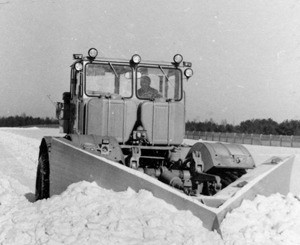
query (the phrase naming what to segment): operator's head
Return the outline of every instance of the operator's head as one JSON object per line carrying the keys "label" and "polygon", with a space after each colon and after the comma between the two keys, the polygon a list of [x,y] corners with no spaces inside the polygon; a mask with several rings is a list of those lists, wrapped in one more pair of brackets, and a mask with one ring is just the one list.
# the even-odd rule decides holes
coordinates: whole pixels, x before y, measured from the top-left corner
{"label": "operator's head", "polygon": [[151,79],[147,76],[142,76],[141,79],[140,84],[142,89],[144,89],[150,87]]}

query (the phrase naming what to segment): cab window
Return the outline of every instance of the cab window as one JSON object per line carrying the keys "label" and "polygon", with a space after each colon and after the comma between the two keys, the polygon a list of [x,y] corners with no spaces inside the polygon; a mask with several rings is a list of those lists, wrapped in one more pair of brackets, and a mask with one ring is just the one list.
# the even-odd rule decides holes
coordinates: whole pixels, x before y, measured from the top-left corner
{"label": "cab window", "polygon": [[82,79],[82,73],[78,71],[77,71],[74,69],[72,69],[71,72],[71,89],[70,87],[71,94],[71,98],[78,96],[81,94],[80,91]]}
{"label": "cab window", "polygon": [[123,97],[132,97],[132,70],[130,66],[118,65],[110,63],[108,64],[104,64],[92,63],[86,65],[86,74],[85,91],[88,96],[97,96],[97,97],[108,94],[117,94]]}
{"label": "cab window", "polygon": [[162,66],[156,67],[146,67],[140,66],[137,70],[137,97],[141,99],[148,99],[152,100],[158,98],[162,98],[168,100],[181,100],[182,96],[182,77],[181,70],[175,68],[163,67]]}

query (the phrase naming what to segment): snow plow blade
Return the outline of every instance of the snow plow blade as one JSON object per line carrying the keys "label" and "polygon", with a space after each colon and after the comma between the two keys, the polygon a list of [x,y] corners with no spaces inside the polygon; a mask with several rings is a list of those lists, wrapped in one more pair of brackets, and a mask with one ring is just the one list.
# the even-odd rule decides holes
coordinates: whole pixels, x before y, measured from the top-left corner
{"label": "snow plow blade", "polygon": [[287,194],[289,191],[291,171],[294,160],[294,156],[283,158],[273,157],[252,170],[213,196],[189,196],[147,175],[118,163],[111,161],[92,153],[79,148],[74,145],[69,141],[63,138],[51,138],[51,150],[49,153],[49,176],[50,196],[63,193],[70,184],[85,180],[91,182],[95,182],[100,186],[107,189],[111,189],[118,192],[127,190],[129,187],[136,191],[144,189],[152,192],[155,197],[160,198],[171,204],[180,210],[190,210],[193,214],[201,219],[204,227],[210,230],[218,230],[220,233],[219,227],[227,212],[239,206],[244,199],[252,199],[258,194],[267,196],[274,193]]}

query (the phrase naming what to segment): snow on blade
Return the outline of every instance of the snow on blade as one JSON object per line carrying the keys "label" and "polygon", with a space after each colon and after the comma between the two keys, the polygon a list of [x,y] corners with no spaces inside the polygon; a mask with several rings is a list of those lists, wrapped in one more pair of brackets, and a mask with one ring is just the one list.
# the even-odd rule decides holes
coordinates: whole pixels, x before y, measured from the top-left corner
{"label": "snow on blade", "polygon": [[70,185],[68,189],[60,195],[34,203],[29,203],[24,196],[11,192],[9,181],[1,179],[0,208],[0,244],[7,244],[198,244],[223,244],[218,234],[207,230],[202,226],[202,222],[188,211],[178,211],[172,206],[156,198],[149,191],[141,191],[137,193],[130,189],[124,192],[118,193],[101,188],[95,183],[81,182]]}

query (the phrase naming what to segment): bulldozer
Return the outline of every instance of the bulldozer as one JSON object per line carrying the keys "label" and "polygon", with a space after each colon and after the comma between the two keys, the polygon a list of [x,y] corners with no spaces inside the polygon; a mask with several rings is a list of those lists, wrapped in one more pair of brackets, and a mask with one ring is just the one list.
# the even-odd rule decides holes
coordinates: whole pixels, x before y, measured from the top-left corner
{"label": "bulldozer", "polygon": [[143,189],[151,191],[154,196],[162,199],[180,209],[189,209],[203,221],[205,227],[211,230],[217,229],[227,212],[240,205],[241,201],[246,198],[250,199],[259,194],[267,195],[275,192],[288,193],[287,178],[277,179],[278,174],[287,172],[282,176],[289,176],[293,161],[293,157],[281,158],[275,157],[257,166],[247,148],[240,144],[198,141],[191,144],[184,141],[185,131],[186,97],[184,86],[193,75],[192,63],[183,60],[182,55],[176,54],[170,62],[143,61],[139,55],[135,54],[129,59],[110,59],[99,56],[96,48],[90,48],[87,56],[74,54],[70,74],[70,90],[63,93],[63,102],[56,102],[56,115],[59,120],[59,128],[64,137],[45,136],[41,141],[36,178],[36,200],[44,199],[63,192],[71,184],[83,180],[97,183],[101,187],[118,191],[124,191],[129,187],[137,191]]}

